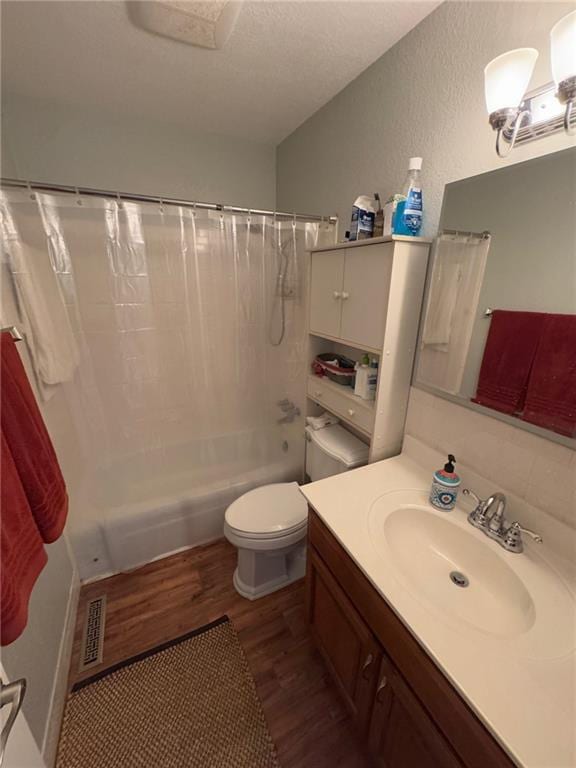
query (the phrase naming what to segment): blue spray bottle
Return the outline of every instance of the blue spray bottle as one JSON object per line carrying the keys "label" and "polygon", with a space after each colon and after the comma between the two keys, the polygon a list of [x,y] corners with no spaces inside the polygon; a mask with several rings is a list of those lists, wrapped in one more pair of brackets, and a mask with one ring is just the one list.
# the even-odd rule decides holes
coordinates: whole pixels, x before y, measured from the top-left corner
{"label": "blue spray bottle", "polygon": [[410,158],[408,172],[402,192],[405,199],[401,200],[397,205],[394,218],[393,232],[398,235],[411,236],[418,236],[422,227],[423,207],[422,186],[420,176],[422,161],[421,157]]}

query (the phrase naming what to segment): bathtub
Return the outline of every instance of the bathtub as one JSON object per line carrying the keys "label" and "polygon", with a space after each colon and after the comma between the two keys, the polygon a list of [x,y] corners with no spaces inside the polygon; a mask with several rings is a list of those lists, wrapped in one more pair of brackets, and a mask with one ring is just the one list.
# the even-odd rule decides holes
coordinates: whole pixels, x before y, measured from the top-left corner
{"label": "bathtub", "polygon": [[[291,440],[287,440],[286,430],[276,429],[242,432],[146,452],[96,468],[88,483],[84,508],[90,510],[89,516],[94,525],[84,526],[80,548],[87,556],[80,558],[81,577],[86,580],[99,576],[126,571],[184,549],[204,544],[223,536],[224,512],[230,503],[248,490],[267,483],[302,480],[304,457],[304,443],[301,424],[297,430],[291,429]],[[95,527],[99,529],[106,551],[96,558]],[[89,552],[87,548],[92,538],[95,544]]]}

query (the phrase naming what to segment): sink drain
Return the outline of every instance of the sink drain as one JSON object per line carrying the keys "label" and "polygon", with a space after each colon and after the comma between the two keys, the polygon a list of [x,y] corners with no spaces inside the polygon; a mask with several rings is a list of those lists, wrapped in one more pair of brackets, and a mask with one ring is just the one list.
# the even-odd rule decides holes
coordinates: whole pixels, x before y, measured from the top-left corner
{"label": "sink drain", "polygon": [[457,586],[463,588],[469,586],[469,581],[467,577],[463,574],[457,571],[452,571],[450,574],[450,578],[453,583]]}

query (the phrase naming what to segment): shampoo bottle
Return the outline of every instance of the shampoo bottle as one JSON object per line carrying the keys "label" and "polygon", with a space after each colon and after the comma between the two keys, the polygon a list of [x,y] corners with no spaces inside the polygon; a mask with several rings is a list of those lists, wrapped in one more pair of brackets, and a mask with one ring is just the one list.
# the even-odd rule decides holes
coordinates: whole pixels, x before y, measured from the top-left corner
{"label": "shampoo bottle", "polygon": [[375,215],[373,202],[369,196],[361,195],[355,200],[352,211],[349,241],[366,239],[372,237]]}
{"label": "shampoo bottle", "polygon": [[369,356],[366,354],[362,357],[361,364],[355,365],[356,373],[354,394],[365,400],[371,400],[375,399],[377,384],[378,369],[371,365]]}
{"label": "shampoo bottle", "polygon": [[461,482],[460,478],[455,472],[455,458],[452,454],[448,454],[448,461],[444,466],[444,468],[434,473],[429,499],[431,504],[435,507],[441,510],[448,511],[453,510],[456,504],[458,489]]}

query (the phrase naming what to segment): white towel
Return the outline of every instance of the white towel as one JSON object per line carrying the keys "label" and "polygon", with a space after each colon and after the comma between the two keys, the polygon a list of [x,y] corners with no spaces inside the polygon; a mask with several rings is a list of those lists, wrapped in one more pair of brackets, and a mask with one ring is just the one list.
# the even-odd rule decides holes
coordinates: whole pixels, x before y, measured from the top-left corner
{"label": "white towel", "polygon": [[432,347],[441,352],[447,352],[451,338],[455,308],[457,303],[464,266],[468,260],[474,258],[478,239],[466,236],[440,235],[435,242],[433,267],[429,289],[425,322],[422,337],[422,345]]}
{"label": "white towel", "polygon": [[79,360],[78,350],[58,281],[48,250],[35,249],[21,237],[15,222],[5,193],[2,193],[0,201],[0,232],[3,250],[12,278],[24,324],[24,332],[44,399],[49,399],[53,391],[51,387],[72,379]]}
{"label": "white towel", "polygon": [[325,412],[317,417],[306,417],[306,422],[314,431],[324,428],[328,426],[334,425],[339,423],[339,419],[335,416],[327,412]]}

